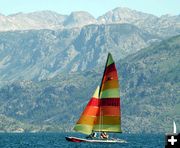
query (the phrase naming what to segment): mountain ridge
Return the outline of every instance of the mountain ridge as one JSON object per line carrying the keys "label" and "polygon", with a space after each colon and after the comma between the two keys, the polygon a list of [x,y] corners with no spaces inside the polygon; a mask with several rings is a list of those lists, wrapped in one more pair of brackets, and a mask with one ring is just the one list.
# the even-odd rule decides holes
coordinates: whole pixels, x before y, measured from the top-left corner
{"label": "mountain ridge", "polygon": [[[166,15],[159,17],[156,16],[151,14],[145,13],[138,11],[129,9],[129,8],[118,7],[114,9],[110,11],[109,11],[95,19],[90,13],[83,11],[72,12],[70,15],[63,15],[56,12],[50,11],[43,11],[28,13],[22,13],[5,16],[6,15],[0,15],[0,31],[20,30],[41,29],[51,29],[55,30],[60,29],[71,28],[76,27],[81,28],[84,26],[91,24],[107,24],[120,23],[118,24],[127,23],[132,24],[140,28],[142,28],[150,33],[161,36],[163,35],[169,37],[173,35],[177,35],[177,32],[180,32],[180,15],[171,16],[165,17]],[[168,36],[166,32],[170,29],[171,29],[172,35]]]}

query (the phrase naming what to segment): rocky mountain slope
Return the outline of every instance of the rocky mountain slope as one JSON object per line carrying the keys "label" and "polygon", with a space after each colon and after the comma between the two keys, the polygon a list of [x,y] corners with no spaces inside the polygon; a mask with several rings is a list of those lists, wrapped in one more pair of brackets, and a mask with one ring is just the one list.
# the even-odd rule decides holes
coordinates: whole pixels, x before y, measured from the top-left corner
{"label": "rocky mountain slope", "polygon": [[110,24],[108,25],[92,25],[86,26],[81,29],[77,29],[75,28],[71,29],[57,30],[56,31],[50,30],[34,30],[26,31],[4,32],[0,32],[0,81],[30,80],[37,80],[48,79],[53,77],[60,73],[67,73],[92,69],[96,67],[101,67],[104,59],[105,59],[108,52],[112,52],[116,60],[123,58],[130,54],[134,53],[156,41],[161,39],[148,33],[132,25],[128,24]]}
{"label": "rocky mountain slope", "polygon": [[55,12],[49,11],[40,11],[38,12],[34,12],[26,14],[24,13],[20,13],[14,14],[7,16],[0,14],[0,31],[18,30],[22,30],[37,29],[58,29],[63,27],[63,25],[62,25],[67,16],[66,15],[62,15]]}
{"label": "rocky mountain slope", "polygon": [[[167,37],[179,34],[180,30],[180,15],[174,16],[168,15],[164,15],[160,17],[159,17],[149,14],[127,8],[123,8],[119,7],[120,8],[116,8],[106,13],[98,18],[98,22],[104,24],[121,23],[127,23],[132,24],[150,33],[155,35]],[[168,34],[166,33],[169,32]]]}
{"label": "rocky mountain slope", "polygon": [[[175,120],[177,124],[177,129],[180,129],[180,118],[179,114],[180,102],[180,94],[178,90],[180,83],[180,69],[179,65],[180,61],[180,36],[178,36],[141,50],[117,62],[116,63],[119,74],[121,90],[120,89],[122,112],[122,128],[124,132],[149,132],[153,133],[160,132],[170,132],[172,128],[172,121]],[[79,72],[57,76],[52,79],[39,82],[27,81],[13,82],[15,83],[1,87],[0,92],[0,113],[7,116],[26,123],[38,125],[39,124],[53,124],[60,125],[64,128],[69,131],[78,118],[80,114],[93,92],[97,85],[99,85],[102,75],[103,68],[102,70],[94,70]],[[61,125],[66,124],[66,128]]]}
{"label": "rocky mountain slope", "polygon": [[75,12],[72,12],[66,19],[63,23],[63,26],[66,27],[70,28],[75,27],[82,27],[89,24],[96,24],[97,22],[96,20],[92,15],[87,12],[83,11],[79,11]]}

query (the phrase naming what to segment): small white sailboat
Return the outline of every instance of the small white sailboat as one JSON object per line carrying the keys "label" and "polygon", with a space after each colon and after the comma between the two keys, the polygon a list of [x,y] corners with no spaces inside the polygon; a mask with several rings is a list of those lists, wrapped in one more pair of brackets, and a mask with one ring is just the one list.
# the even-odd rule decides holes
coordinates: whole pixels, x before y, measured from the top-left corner
{"label": "small white sailboat", "polygon": [[[121,122],[120,101],[119,86],[118,75],[117,70],[111,54],[109,52],[108,57],[106,63],[105,68],[100,87],[97,87],[97,88],[80,117],[80,118],[77,122],[74,128],[75,131],[88,135],[92,134],[94,132],[100,132],[121,133]],[[66,137],[67,142],[68,141],[75,142],[88,142],[119,143],[125,143],[126,141],[121,139],[109,138],[103,139],[99,137],[92,138],[90,139],[74,137]]]}
{"label": "small white sailboat", "polygon": [[177,131],[176,130],[176,125],[174,120],[173,123],[173,132],[175,135]]}

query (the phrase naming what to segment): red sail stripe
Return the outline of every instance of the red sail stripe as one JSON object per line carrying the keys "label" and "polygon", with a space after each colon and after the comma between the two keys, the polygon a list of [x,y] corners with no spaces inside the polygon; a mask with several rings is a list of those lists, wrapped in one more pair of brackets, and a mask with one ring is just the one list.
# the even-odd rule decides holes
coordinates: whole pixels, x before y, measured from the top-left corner
{"label": "red sail stripe", "polygon": [[103,81],[104,79],[103,84],[105,80],[106,81],[113,79],[112,78],[114,79],[112,80],[118,80],[118,76],[116,71],[113,71],[108,73],[104,76]]}
{"label": "red sail stripe", "polygon": [[108,73],[113,72],[111,71],[116,71],[116,68],[114,63],[113,63],[107,67],[106,68],[104,76],[105,75]]}
{"label": "red sail stripe", "polygon": [[101,106],[120,106],[120,98],[106,98],[100,99],[92,98],[88,104],[88,106],[98,106],[96,107]]}
{"label": "red sail stripe", "polygon": [[119,116],[120,112],[120,110],[119,106],[101,106],[100,110],[102,111],[98,112],[99,108],[97,108],[93,106],[87,106],[85,110],[83,112],[82,116],[101,116],[99,115],[103,116],[101,115],[106,116]]}
{"label": "red sail stripe", "polygon": [[106,98],[108,99],[103,98],[102,100],[101,98],[100,106],[120,106],[120,98]]}
{"label": "red sail stripe", "polygon": [[91,99],[88,104],[87,106],[97,106],[98,108],[100,101],[100,99],[95,98],[91,98]]}
{"label": "red sail stripe", "polygon": [[102,84],[106,82],[107,81],[114,80],[118,80],[118,77],[116,69],[114,64],[110,64],[112,65],[108,66],[106,71],[105,72],[102,82]]}
{"label": "red sail stripe", "polygon": [[83,112],[82,117],[83,115],[86,116],[97,116],[97,111],[98,113],[99,108],[95,106],[87,106]]}

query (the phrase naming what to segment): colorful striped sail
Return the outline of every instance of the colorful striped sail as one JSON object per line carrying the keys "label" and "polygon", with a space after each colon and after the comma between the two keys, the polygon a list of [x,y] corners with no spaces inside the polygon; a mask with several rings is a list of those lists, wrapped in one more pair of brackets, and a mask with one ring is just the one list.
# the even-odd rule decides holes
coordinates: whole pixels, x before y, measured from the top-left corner
{"label": "colorful striped sail", "polygon": [[75,131],[77,131],[81,133],[87,134],[91,134],[93,129],[94,123],[94,122],[96,119],[97,115],[99,111],[99,97],[98,99],[99,91],[99,86],[98,86],[95,91],[93,96],[88,103],[80,117],[80,118],[76,124],[74,128]]}
{"label": "colorful striped sail", "polygon": [[80,118],[74,128],[77,131],[86,134],[91,134],[93,130],[94,131],[119,132],[121,132],[120,119],[120,100],[119,89],[118,76],[114,61],[113,60],[112,56],[109,52],[105,67],[104,73],[101,84],[100,89],[98,86],[93,96],[88,103],[85,109],[81,115]]}
{"label": "colorful striped sail", "polygon": [[105,68],[104,73],[101,84],[99,92],[99,96],[100,100],[99,104],[99,108],[96,120],[95,119],[93,130],[96,131],[116,132],[121,132],[120,119],[120,101],[119,86],[118,75],[115,64],[113,60],[112,56],[109,52]]}

